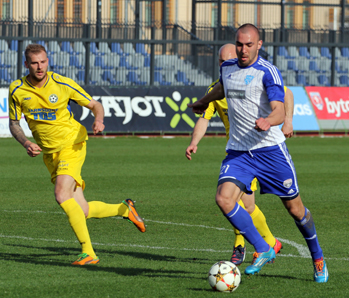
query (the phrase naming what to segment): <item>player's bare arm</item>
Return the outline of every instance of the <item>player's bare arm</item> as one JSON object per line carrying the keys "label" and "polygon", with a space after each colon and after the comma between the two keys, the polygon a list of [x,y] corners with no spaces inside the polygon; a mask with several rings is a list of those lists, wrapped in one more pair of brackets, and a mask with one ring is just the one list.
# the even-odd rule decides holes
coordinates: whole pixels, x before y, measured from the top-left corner
{"label": "player's bare arm", "polygon": [[284,122],[285,116],[285,110],[284,103],[280,101],[273,101],[269,103],[271,104],[272,111],[270,114],[267,118],[260,118],[255,121],[256,124],[255,129],[258,131],[267,131],[271,126],[275,126],[280,124]]}
{"label": "player's bare arm", "polygon": [[209,120],[204,118],[199,118],[194,128],[190,145],[187,147],[186,152],[186,156],[188,160],[191,160],[191,153],[196,153],[198,144],[205,134],[207,129]]}
{"label": "player's bare arm", "polygon": [[281,129],[284,134],[285,137],[287,138],[291,138],[293,135],[293,124],[292,124],[294,109],[294,98],[293,94],[291,90],[287,88],[285,95],[285,103],[284,101],[285,109],[285,120],[283,125]]}
{"label": "player's bare arm", "polygon": [[92,99],[88,105],[86,107],[92,111],[95,117],[94,124],[93,122],[92,128],[95,136],[98,133],[103,131],[105,127],[104,123],[103,125],[104,119],[104,112],[103,105],[99,102],[93,99]]}
{"label": "player's bare arm", "polygon": [[217,100],[221,100],[225,98],[223,86],[219,81],[214,87],[211,92],[210,92],[203,97],[198,101],[192,104],[188,104],[189,109],[191,107],[193,112],[199,114],[203,114],[207,108],[210,102]]}
{"label": "player's bare arm", "polygon": [[23,130],[20,125],[19,121],[10,119],[9,124],[10,131],[14,138],[27,150],[27,154],[32,157],[37,157],[35,156],[39,155],[42,150],[36,143],[34,143],[27,139]]}

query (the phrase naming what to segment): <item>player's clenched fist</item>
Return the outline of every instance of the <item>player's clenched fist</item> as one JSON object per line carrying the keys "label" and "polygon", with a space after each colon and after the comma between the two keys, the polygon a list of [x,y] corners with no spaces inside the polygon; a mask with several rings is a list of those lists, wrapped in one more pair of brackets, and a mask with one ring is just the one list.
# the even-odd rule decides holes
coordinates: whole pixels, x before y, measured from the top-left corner
{"label": "player's clenched fist", "polygon": [[255,129],[258,131],[267,131],[270,127],[271,126],[268,120],[264,118],[260,118],[256,120],[255,123],[256,124]]}

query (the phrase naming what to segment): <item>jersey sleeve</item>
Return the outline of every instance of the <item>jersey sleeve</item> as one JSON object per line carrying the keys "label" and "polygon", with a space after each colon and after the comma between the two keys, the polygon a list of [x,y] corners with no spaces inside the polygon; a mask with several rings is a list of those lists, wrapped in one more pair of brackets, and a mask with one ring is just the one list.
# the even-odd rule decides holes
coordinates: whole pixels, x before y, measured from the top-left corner
{"label": "jersey sleeve", "polygon": [[[209,120],[210,120],[216,111],[215,107],[213,102],[210,102],[208,107],[205,112],[205,113],[202,114],[201,117],[202,118]],[[206,95],[211,92],[214,87],[219,81],[220,80],[217,80],[210,84],[205,93],[205,95]]]}
{"label": "jersey sleeve", "polygon": [[[15,95],[15,91],[17,90],[17,86],[14,85],[14,83],[12,83],[9,88],[8,103],[9,101],[9,118],[13,120],[20,120],[22,116],[22,110],[21,105],[19,101]],[[16,83],[17,85],[20,84],[17,80]]]}
{"label": "jersey sleeve", "polygon": [[203,118],[209,120],[211,119],[216,111],[215,106],[214,108],[214,103],[212,102],[210,102],[208,107],[204,113],[202,114],[201,118]]}
{"label": "jersey sleeve", "polygon": [[78,103],[79,105],[84,106],[88,105],[92,99],[90,95],[79,85],[74,81],[70,79],[73,91],[71,96],[70,99]]}
{"label": "jersey sleeve", "polygon": [[284,102],[285,93],[284,88],[283,80],[281,75],[278,69],[274,66],[270,67],[272,68],[266,70],[264,75],[263,78],[263,83],[265,87],[269,101],[279,101]]}
{"label": "jersey sleeve", "polygon": [[69,96],[69,99],[74,101],[78,104],[82,106],[85,106],[89,104],[92,99],[92,97],[78,84],[73,80],[69,78],[60,76],[61,77],[55,78],[54,79],[57,83],[65,85],[67,88]]}

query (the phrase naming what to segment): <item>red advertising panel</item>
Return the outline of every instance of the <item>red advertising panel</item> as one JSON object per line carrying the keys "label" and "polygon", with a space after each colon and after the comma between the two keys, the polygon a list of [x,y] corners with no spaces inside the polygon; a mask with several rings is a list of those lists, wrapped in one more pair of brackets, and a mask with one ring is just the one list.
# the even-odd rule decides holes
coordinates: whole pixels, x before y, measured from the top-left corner
{"label": "red advertising panel", "polygon": [[305,87],[309,97],[314,109],[316,115],[319,120],[337,120],[335,119],[349,120],[349,87],[320,87],[312,86],[310,87]]}

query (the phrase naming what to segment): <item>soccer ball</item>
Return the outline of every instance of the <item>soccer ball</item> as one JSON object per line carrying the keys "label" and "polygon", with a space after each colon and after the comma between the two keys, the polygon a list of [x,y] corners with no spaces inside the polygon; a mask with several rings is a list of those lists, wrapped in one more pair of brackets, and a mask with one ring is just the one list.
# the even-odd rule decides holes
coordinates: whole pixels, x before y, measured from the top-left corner
{"label": "soccer ball", "polygon": [[208,276],[208,281],[211,287],[215,290],[222,292],[232,292],[236,290],[240,283],[241,279],[241,273],[236,265],[229,261],[221,261],[214,264],[209,271]]}

